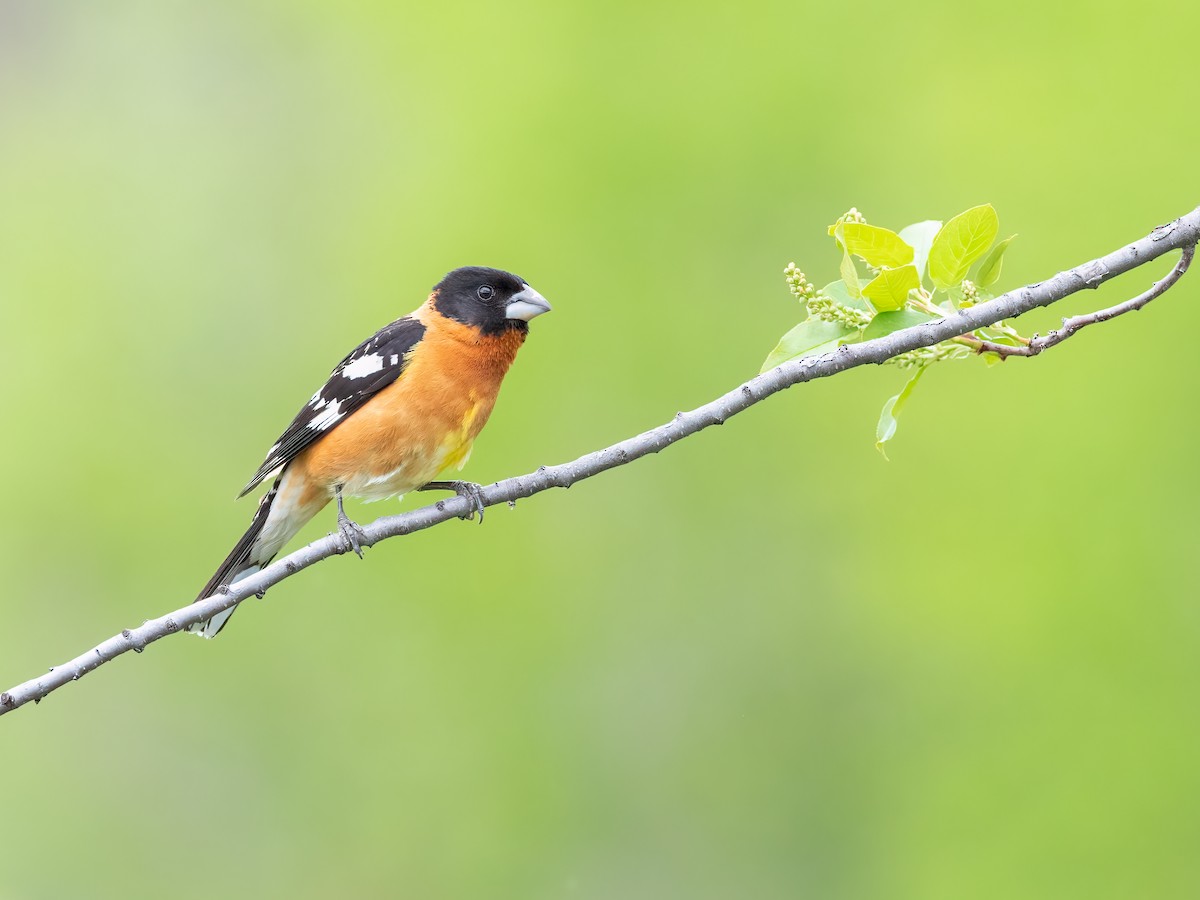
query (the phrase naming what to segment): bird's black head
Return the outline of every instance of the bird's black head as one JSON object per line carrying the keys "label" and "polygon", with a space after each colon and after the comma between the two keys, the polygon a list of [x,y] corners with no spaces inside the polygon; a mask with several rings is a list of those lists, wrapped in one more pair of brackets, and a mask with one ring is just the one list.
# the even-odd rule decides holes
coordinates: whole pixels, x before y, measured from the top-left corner
{"label": "bird's black head", "polygon": [[433,306],[444,316],[478,328],[483,334],[497,334],[510,329],[525,330],[529,320],[551,310],[550,305],[521,278],[506,271],[484,267],[463,267],[448,273],[434,288]]}

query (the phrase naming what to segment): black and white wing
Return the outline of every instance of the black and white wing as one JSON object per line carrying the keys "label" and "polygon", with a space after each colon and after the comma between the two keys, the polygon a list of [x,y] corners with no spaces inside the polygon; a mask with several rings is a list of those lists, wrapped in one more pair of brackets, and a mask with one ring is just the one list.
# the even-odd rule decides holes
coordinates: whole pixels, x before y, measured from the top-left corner
{"label": "black and white wing", "polygon": [[239,495],[244,496],[271,474],[291,462],[296,456],[337,425],[374,395],[395,381],[407,367],[409,355],[424,336],[425,326],[411,317],[404,317],[386,326],[354,350],[335,367],[327,381],[300,411],[269,451],[264,462]]}

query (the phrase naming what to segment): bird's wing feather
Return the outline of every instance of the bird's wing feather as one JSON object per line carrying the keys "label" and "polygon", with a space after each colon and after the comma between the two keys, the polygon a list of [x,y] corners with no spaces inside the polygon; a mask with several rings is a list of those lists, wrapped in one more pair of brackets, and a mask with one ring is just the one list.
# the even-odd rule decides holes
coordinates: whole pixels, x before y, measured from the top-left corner
{"label": "bird's wing feather", "polygon": [[411,317],[404,317],[386,326],[350,353],[334,369],[326,382],[305,405],[269,451],[263,463],[239,496],[244,496],[270,474],[291,462],[300,453],[336,426],[378,392],[394,382],[405,370],[412,352],[424,335],[425,325]]}

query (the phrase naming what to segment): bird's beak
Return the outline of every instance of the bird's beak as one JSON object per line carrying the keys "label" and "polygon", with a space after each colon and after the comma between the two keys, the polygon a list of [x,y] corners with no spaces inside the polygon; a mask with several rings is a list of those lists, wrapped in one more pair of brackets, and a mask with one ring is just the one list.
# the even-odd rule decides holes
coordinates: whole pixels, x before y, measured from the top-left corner
{"label": "bird's beak", "polygon": [[523,284],[523,290],[511,297],[506,307],[505,315],[507,319],[523,320],[527,322],[533,318],[547,312],[551,311],[551,306],[541,295],[527,284]]}

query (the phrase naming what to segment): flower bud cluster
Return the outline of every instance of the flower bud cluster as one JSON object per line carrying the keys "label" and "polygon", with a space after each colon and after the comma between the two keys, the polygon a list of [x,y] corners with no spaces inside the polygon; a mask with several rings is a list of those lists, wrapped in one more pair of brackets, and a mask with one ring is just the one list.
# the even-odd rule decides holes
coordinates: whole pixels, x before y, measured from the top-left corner
{"label": "flower bud cluster", "polygon": [[979,302],[979,293],[977,285],[970,280],[964,279],[961,283],[962,300],[961,307],[966,308],[974,305]]}
{"label": "flower bud cluster", "polygon": [[838,218],[835,224],[848,223],[866,224],[866,219],[856,208],[852,207],[848,211]]}
{"label": "flower bud cluster", "polygon": [[817,295],[816,289],[807,279],[804,273],[797,268],[794,262],[788,264],[784,271],[786,282],[791,293],[802,302],[806,302]]}
{"label": "flower bud cluster", "polygon": [[900,354],[885,361],[886,364],[894,365],[903,370],[907,370],[924,367],[945,360],[963,358],[971,355],[971,350],[960,344],[948,342],[943,342],[932,346],[920,348]]}
{"label": "flower bud cluster", "polygon": [[871,321],[871,317],[863,311],[844,305],[825,295],[819,294],[807,302],[806,306],[810,316],[826,321],[838,323],[850,328],[859,329],[863,328]]}

